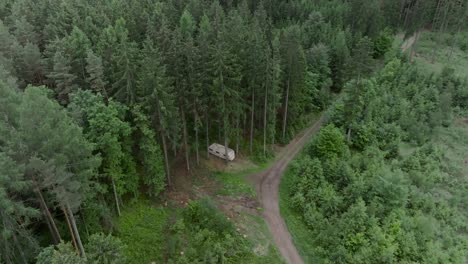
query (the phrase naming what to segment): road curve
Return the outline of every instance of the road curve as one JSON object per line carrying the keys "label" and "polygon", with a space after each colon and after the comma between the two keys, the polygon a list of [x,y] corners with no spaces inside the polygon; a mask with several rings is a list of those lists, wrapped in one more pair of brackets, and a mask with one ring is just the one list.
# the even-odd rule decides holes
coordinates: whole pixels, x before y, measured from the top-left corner
{"label": "road curve", "polygon": [[288,144],[288,145],[280,158],[265,171],[257,175],[256,184],[257,195],[264,209],[264,216],[277,247],[286,261],[291,264],[302,264],[304,263],[292,241],[292,239],[285,223],[280,214],[279,203],[279,186],[282,176],[290,162],[299,152],[309,140],[319,129],[324,117],[322,116],[319,120]]}

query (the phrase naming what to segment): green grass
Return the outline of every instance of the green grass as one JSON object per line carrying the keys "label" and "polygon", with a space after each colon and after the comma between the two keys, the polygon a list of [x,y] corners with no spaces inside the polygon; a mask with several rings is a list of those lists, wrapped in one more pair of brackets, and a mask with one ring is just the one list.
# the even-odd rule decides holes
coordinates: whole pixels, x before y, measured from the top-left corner
{"label": "green grass", "polygon": [[234,173],[217,172],[212,175],[218,182],[222,184],[222,188],[216,191],[216,194],[227,196],[231,196],[246,195],[250,197],[255,197],[255,191],[251,184],[247,183],[246,178],[248,174],[244,172]]}
{"label": "green grass", "polygon": [[[429,32],[423,32],[420,37],[420,38],[416,44],[416,51],[418,55],[414,57],[415,65],[429,73],[441,73],[444,67],[448,66],[454,69],[456,74],[460,77],[468,77],[468,71],[466,70],[468,67],[468,50],[462,50],[458,41],[454,46],[453,53],[451,52],[453,39],[451,35]],[[434,55],[434,63],[432,60]],[[462,35],[458,36],[462,38]]]}
{"label": "green grass", "polygon": [[252,198],[256,196],[255,190],[252,184],[248,182],[247,177],[252,174],[260,172],[266,169],[273,163],[274,159],[271,159],[266,162],[260,164],[256,164],[237,172],[213,172],[211,176],[212,177],[221,184],[222,188],[216,191],[216,194],[227,196],[233,196],[246,195]]}
{"label": "green grass", "polygon": [[140,264],[141,263],[150,263],[154,261],[157,263],[164,263],[164,257],[165,246],[166,237],[165,233],[169,216],[169,208],[151,206],[148,202],[140,200],[126,207],[123,211],[121,217],[117,219],[118,236],[127,247],[125,252],[130,263]]}

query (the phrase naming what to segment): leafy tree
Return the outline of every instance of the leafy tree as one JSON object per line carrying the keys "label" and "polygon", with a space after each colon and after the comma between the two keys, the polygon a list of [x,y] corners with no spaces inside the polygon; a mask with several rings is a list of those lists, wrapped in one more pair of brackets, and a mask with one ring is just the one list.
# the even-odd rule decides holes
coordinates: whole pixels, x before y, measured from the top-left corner
{"label": "leafy tree", "polygon": [[343,134],[339,129],[333,125],[328,125],[324,127],[316,137],[310,149],[311,153],[315,156],[319,157],[323,157],[323,159],[329,159],[341,157],[347,154],[347,146],[346,146]]}
{"label": "leafy tree", "polygon": [[118,103],[110,100],[106,106],[101,95],[93,95],[90,91],[79,91],[71,97],[71,103],[68,108],[77,121],[85,124],[84,132],[87,138],[96,145],[103,158],[101,167],[101,171],[111,182],[117,211],[120,216],[120,201],[119,196],[128,192],[136,192],[138,178],[129,176],[125,174],[134,170],[133,168],[125,168],[125,159],[129,159],[132,163],[132,158],[125,154],[126,140],[131,134],[132,129],[129,124],[122,119],[128,108]]}
{"label": "leafy tree", "polygon": [[125,255],[123,254],[125,247],[121,241],[117,238],[110,235],[105,235],[101,233],[97,233],[90,236],[87,243],[85,247],[88,253],[86,263],[95,264],[122,264],[127,263]]}
{"label": "leafy tree", "polygon": [[140,161],[143,168],[143,182],[149,187],[148,194],[151,196],[156,196],[165,189],[165,174],[163,157],[159,146],[156,142],[156,136],[154,132],[151,128],[151,124],[149,119],[142,111],[141,107],[137,106],[132,109],[135,126],[138,130],[138,144],[140,156]]}
{"label": "leafy tree", "polygon": [[41,252],[37,257],[37,261],[36,264],[76,264],[84,264],[86,263],[85,259],[81,258],[75,251],[70,243],[61,242],[61,243],[57,245],[57,249],[54,245],[44,248]]}

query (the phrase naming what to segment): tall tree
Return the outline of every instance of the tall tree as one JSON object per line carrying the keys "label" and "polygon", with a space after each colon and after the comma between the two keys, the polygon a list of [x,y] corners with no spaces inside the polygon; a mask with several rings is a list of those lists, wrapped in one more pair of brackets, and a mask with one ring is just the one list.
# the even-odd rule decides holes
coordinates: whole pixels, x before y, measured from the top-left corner
{"label": "tall tree", "polygon": [[0,186],[3,186],[0,190],[0,234],[3,238],[0,242],[0,254],[4,262],[8,264],[17,263],[29,263],[32,255],[36,253],[38,249],[38,243],[28,228],[32,221],[38,217],[38,211],[21,201],[21,196],[26,194],[32,183],[24,178],[24,166],[18,164],[5,153],[0,151]]}
{"label": "tall tree", "polygon": [[167,181],[169,187],[172,183],[169,165],[168,148],[168,142],[169,134],[174,134],[179,132],[174,124],[178,118],[173,89],[166,74],[166,70],[161,61],[161,56],[159,51],[151,39],[146,39],[142,53],[144,58],[142,62],[138,78],[138,90],[143,100],[143,105],[148,108],[151,113],[152,121],[156,128],[158,129],[163,149]]}
{"label": "tall tree", "polygon": [[294,25],[289,27],[282,31],[280,38],[281,46],[281,61],[283,77],[282,78],[282,82],[284,90],[283,94],[284,98],[282,109],[282,141],[285,142],[286,138],[287,127],[288,119],[291,126],[300,115],[301,110],[303,105],[301,103],[305,85],[306,69],[306,64],[304,52],[300,43],[300,31],[298,26]]}
{"label": "tall tree", "polygon": [[61,52],[57,51],[54,56],[53,61],[53,71],[46,76],[53,80],[55,85],[55,89],[58,99],[61,104],[67,104],[69,101],[69,94],[76,90],[78,88],[74,82],[77,77],[71,72],[72,68],[70,59]]}
{"label": "tall tree", "polygon": [[108,93],[106,88],[107,82],[104,75],[104,71],[102,63],[102,59],[96,55],[90,50],[87,54],[86,61],[87,65],[86,66],[86,71],[88,75],[86,79],[91,89],[96,92],[100,92],[106,99],[109,99]]}
{"label": "tall tree", "polygon": [[80,91],[72,96],[71,103],[68,108],[77,121],[84,124],[84,131],[87,138],[96,145],[97,149],[102,155],[101,173],[109,179],[113,194],[118,215],[120,215],[120,196],[125,193],[137,193],[138,179],[134,174],[134,168],[126,167],[126,164],[134,164],[132,156],[126,155],[127,141],[131,134],[132,130],[129,123],[124,120],[127,109],[125,106],[111,100],[106,104],[101,95],[95,95],[88,91]]}

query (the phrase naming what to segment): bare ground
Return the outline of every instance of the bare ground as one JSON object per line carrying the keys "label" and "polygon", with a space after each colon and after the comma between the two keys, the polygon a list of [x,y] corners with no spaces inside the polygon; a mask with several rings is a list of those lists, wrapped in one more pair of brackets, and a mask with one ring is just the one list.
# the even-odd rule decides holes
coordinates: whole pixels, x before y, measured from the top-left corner
{"label": "bare ground", "polygon": [[318,121],[289,143],[283,152],[282,156],[265,171],[251,176],[255,184],[258,198],[264,209],[263,214],[277,247],[286,261],[292,264],[300,264],[304,263],[292,241],[292,239],[285,223],[280,214],[279,205],[279,186],[281,178],[290,162],[299,152],[309,140],[311,136],[317,133],[323,121],[323,115]]}

